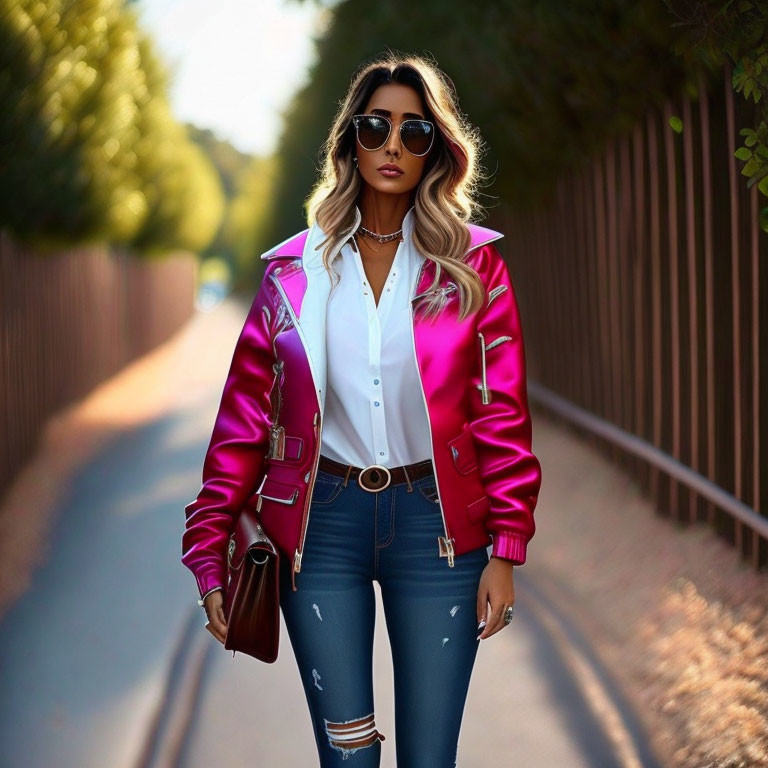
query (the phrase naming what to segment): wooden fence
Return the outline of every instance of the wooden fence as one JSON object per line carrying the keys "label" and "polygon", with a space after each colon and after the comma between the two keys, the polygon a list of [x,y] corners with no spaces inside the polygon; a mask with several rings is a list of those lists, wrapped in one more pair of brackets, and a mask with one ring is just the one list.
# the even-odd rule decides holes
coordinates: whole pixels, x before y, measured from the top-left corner
{"label": "wooden fence", "polygon": [[128,363],[165,340],[187,321],[193,310],[196,263],[193,255],[182,252],[159,260],[141,260],[127,252],[95,246],[41,255],[14,242],[5,231],[0,233],[0,487],[4,488],[33,452],[45,421],[56,411],[83,396]]}
{"label": "wooden fence", "polygon": [[[531,215],[508,213],[498,223],[507,233],[505,249],[523,313],[531,400],[596,438],[650,492],[660,512],[683,524],[704,521],[726,536],[758,568],[766,563],[768,492],[768,318],[766,309],[768,236],[758,228],[758,207],[767,205],[755,187],[748,191],[734,152],[742,143],[736,125],[751,125],[753,107],[733,92],[727,69],[721,87],[708,91],[702,82],[697,102],[687,96],[652,113],[628,135],[611,143],[584,167],[562,177],[550,206]],[[682,117],[683,131],[677,134],[668,123],[671,115]]]}

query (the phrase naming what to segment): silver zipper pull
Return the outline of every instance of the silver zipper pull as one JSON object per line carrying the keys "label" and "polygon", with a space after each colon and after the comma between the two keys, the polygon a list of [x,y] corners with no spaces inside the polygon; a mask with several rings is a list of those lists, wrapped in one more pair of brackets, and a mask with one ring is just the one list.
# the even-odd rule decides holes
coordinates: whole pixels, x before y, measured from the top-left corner
{"label": "silver zipper pull", "polygon": [[301,554],[298,549],[295,552],[293,568],[291,570],[291,577],[292,591],[297,591],[297,587],[296,583],[295,574],[299,572],[301,568]]}
{"label": "silver zipper pull", "polygon": [[454,567],[454,552],[453,539],[442,536],[438,536],[439,550],[439,557],[447,557],[449,567]]}
{"label": "silver zipper pull", "polygon": [[486,346],[486,352],[492,349],[505,341],[509,341],[514,340],[512,336],[505,335],[496,338],[496,339]]}
{"label": "silver zipper pull", "polygon": [[282,461],[285,457],[285,430],[283,425],[275,424],[270,427],[269,432],[270,440],[269,449],[266,458],[274,459]]}
{"label": "silver zipper pull", "polygon": [[486,308],[490,305],[495,298],[508,289],[508,287],[506,284],[502,284],[497,286],[489,292],[487,301]]}

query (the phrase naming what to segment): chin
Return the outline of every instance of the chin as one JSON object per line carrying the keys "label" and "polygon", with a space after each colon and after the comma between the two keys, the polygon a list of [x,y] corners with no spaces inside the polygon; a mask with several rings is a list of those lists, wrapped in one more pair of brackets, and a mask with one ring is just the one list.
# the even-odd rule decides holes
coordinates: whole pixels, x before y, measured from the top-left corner
{"label": "chin", "polygon": [[368,182],[374,189],[389,193],[400,192],[405,192],[410,190],[412,186],[405,178],[405,174],[398,178],[392,178],[388,179],[380,175],[378,171],[374,171],[375,179],[373,182]]}

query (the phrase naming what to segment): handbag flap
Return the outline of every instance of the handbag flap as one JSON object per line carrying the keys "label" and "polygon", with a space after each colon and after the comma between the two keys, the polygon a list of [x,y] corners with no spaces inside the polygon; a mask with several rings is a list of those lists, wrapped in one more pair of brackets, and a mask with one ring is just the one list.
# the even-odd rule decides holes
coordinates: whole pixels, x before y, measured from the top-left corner
{"label": "handbag flap", "polygon": [[234,530],[229,538],[228,560],[230,567],[236,570],[241,567],[243,559],[251,547],[260,547],[276,554],[275,549],[268,537],[264,533],[254,511],[246,506],[239,516]]}

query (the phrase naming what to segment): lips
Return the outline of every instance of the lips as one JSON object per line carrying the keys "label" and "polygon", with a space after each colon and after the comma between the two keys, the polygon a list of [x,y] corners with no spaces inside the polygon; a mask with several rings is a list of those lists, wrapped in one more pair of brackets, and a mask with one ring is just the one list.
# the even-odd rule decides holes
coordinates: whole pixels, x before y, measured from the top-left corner
{"label": "lips", "polygon": [[377,169],[380,173],[386,177],[394,178],[399,176],[403,174],[403,171],[393,164],[385,164]]}

